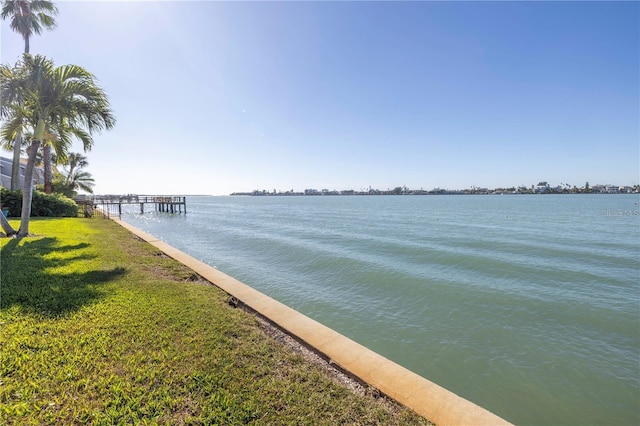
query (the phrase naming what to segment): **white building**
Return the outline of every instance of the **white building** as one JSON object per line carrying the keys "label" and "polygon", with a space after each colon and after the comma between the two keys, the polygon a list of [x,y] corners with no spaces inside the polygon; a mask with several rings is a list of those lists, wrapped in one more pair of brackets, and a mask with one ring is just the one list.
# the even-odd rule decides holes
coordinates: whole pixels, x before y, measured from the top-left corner
{"label": "white building", "polygon": [[[0,157],[0,186],[7,188],[11,188],[12,163],[12,159],[4,157]],[[34,188],[36,184],[44,184],[44,172],[42,168],[36,166],[34,169],[34,174],[33,178]],[[22,158],[20,159],[20,176],[18,184],[18,188],[22,189],[24,182],[24,177],[27,160]]]}

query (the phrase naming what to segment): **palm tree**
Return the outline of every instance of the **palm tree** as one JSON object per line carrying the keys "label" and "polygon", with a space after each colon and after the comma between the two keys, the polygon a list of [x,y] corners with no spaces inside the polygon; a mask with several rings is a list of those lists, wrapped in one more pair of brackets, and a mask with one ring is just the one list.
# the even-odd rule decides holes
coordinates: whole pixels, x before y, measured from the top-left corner
{"label": "palm tree", "polygon": [[20,1],[14,0],[5,0],[2,5],[2,9],[0,13],[0,18],[5,19],[10,18],[10,28],[21,35],[25,42],[25,48],[24,53],[29,53],[30,41],[30,37],[34,34],[41,34],[43,29],[52,29],[56,27],[55,16],[58,12],[57,8],[51,1],[43,0],[24,0]]}
{"label": "palm tree", "polygon": [[[25,45],[24,53],[29,53],[30,41],[30,37],[34,34],[41,34],[43,29],[51,29],[55,28],[56,24],[54,16],[58,14],[58,9],[51,1],[41,0],[29,0],[25,1],[5,0],[2,4],[2,8],[0,12],[0,18],[4,20],[10,18],[10,28],[21,35],[24,39]],[[22,138],[19,132],[15,138],[13,144],[12,174],[11,185],[12,190],[18,189]]]}
{"label": "palm tree", "polygon": [[77,190],[81,190],[91,194],[93,194],[93,188],[95,181],[90,173],[78,168],[74,172],[67,175],[65,179],[66,184],[70,190],[73,194],[77,193]]}
{"label": "palm tree", "polygon": [[56,191],[62,193],[68,197],[73,197],[77,195],[78,189],[92,194],[95,182],[91,174],[83,169],[89,165],[86,156],[81,154],[72,152],[67,156],[64,167],[63,173],[58,172],[56,178]]}
{"label": "palm tree", "polygon": [[79,153],[72,152],[68,155],[67,160],[67,164],[69,168],[65,181],[65,185],[71,183],[72,177],[77,169],[82,169],[88,166],[88,162],[87,157]]}
{"label": "palm tree", "polygon": [[[0,71],[0,97],[7,102],[0,105],[0,118],[8,117],[12,114],[19,114],[33,131],[33,136],[29,141],[28,154],[23,191],[21,221],[18,236],[28,235],[33,185],[32,181],[36,155],[47,134],[55,133],[63,139],[73,136],[80,138],[85,146],[92,146],[92,133],[112,128],[115,124],[115,118],[111,110],[106,93],[98,86],[93,75],[80,66],[70,65],[55,67],[53,61],[43,56],[25,54],[16,67],[1,66]],[[15,115],[3,125],[2,132],[8,131],[5,127],[16,121]],[[21,108],[13,108],[6,106],[18,104]]]}

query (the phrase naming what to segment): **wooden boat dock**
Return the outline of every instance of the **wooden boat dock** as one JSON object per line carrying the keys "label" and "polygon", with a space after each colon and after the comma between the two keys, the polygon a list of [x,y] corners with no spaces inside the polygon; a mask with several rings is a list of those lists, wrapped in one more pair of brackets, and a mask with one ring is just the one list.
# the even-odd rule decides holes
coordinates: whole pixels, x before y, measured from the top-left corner
{"label": "wooden boat dock", "polygon": [[147,211],[163,212],[170,213],[186,213],[186,196],[148,195],[100,195],[93,197],[93,206],[97,213],[109,217],[117,214],[119,218],[122,214],[122,205],[139,205],[140,213],[143,214]]}

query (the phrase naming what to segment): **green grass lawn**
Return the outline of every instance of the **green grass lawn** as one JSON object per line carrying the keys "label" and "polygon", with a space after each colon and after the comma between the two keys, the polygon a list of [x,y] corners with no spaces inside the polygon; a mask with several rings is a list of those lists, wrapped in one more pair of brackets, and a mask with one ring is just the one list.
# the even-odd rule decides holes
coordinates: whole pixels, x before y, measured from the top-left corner
{"label": "green grass lawn", "polygon": [[69,218],[65,219],[33,219],[30,228],[35,237],[20,239],[1,238],[0,301],[0,424],[285,424],[427,424],[425,419],[372,397],[357,395],[328,376],[321,368],[267,335],[253,316],[226,303],[227,297],[222,291],[202,281],[188,269],[137,238],[110,220]]}

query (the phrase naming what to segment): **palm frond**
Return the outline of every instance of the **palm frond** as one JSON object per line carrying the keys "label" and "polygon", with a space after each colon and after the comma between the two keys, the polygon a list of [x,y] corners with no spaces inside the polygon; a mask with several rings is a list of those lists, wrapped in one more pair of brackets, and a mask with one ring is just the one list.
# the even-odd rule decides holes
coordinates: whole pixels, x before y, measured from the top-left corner
{"label": "palm frond", "polygon": [[4,122],[0,128],[0,142],[2,146],[8,149],[13,149],[13,144],[18,134],[25,134],[26,128],[23,116],[17,114]]}

